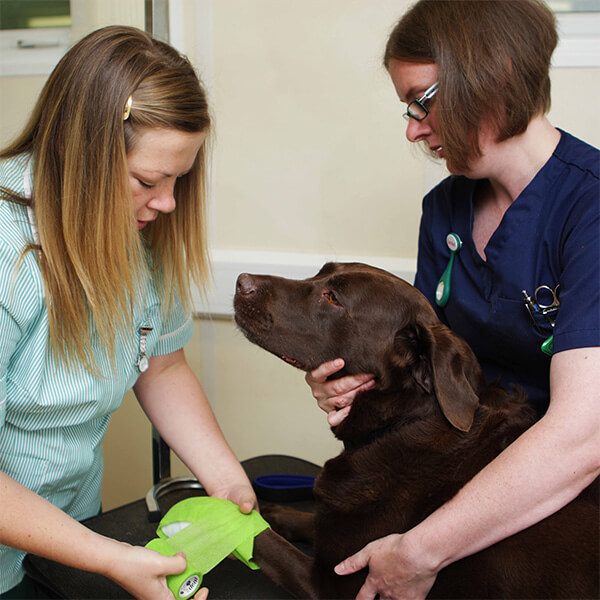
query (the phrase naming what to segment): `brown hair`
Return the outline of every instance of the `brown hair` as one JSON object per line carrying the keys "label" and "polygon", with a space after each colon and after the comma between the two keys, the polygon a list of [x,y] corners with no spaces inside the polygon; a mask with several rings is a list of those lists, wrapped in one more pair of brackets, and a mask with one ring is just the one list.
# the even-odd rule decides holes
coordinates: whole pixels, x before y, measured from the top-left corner
{"label": "brown hair", "polygon": [[[191,284],[203,285],[208,271],[205,231],[206,151],[203,144],[191,172],[179,179],[174,190],[178,208],[168,216],[163,214],[140,234],[136,229],[126,156],[135,147],[138,131],[148,127],[174,128],[186,132],[207,131],[211,122],[205,93],[189,61],[168,45],[133,27],[111,26],[90,33],[67,52],[47,80],[27,126],[15,142],[0,152],[1,159],[31,151],[33,158],[33,207],[40,235],[40,264],[48,301],[51,346],[64,358],[78,358],[94,370],[90,341],[94,330],[114,358],[115,331],[122,332],[131,326],[134,307],[144,273],[152,269],[167,314],[176,293],[189,309]],[[130,116],[124,122],[123,115],[129,95],[133,97]],[[3,189],[5,198],[24,202]]]}
{"label": "brown hair", "polygon": [[389,37],[384,56],[386,69],[392,59],[421,63],[436,63],[439,67],[439,89],[436,99],[439,117],[441,139],[448,161],[462,170],[466,169],[471,159],[480,155],[477,132],[483,119],[489,119],[496,125],[499,142],[524,132],[532,118],[550,109],[550,60],[558,40],[554,16],[542,0],[418,0],[400,20]]}

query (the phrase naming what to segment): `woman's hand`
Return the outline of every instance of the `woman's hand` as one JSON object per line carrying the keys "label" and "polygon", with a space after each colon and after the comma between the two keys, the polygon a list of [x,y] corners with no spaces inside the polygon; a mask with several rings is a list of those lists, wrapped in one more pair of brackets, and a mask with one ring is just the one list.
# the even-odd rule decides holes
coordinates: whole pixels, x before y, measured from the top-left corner
{"label": "woman's hand", "polygon": [[[186,569],[186,562],[184,554],[180,553],[174,556],[165,556],[152,550],[119,542],[119,549],[113,553],[112,563],[108,571],[104,574],[130,593],[138,600],[173,600],[173,595],[167,586],[166,576],[180,574]],[[195,595],[193,600],[206,600],[208,593],[207,588],[201,588]]]}
{"label": "woman's hand", "polygon": [[331,427],[339,425],[346,417],[350,411],[354,399],[358,393],[372,388],[375,384],[373,375],[367,374],[351,375],[328,381],[328,377],[342,369],[344,365],[343,359],[334,359],[336,360],[324,363],[311,372],[307,373],[305,378],[320,408],[328,413],[327,421]]}
{"label": "woman's hand", "polygon": [[258,504],[256,496],[251,486],[242,484],[239,484],[227,489],[211,494],[211,495],[228,500],[238,505],[242,513],[248,514],[253,510],[258,510]]}
{"label": "woman's hand", "polygon": [[347,575],[368,567],[369,573],[355,600],[373,600],[378,593],[381,599],[397,599],[420,600],[426,598],[434,583],[437,573],[432,569],[425,569],[417,565],[415,558],[419,553],[410,549],[406,534],[392,534],[374,541],[370,543],[357,553],[348,558],[334,568],[337,575]]}

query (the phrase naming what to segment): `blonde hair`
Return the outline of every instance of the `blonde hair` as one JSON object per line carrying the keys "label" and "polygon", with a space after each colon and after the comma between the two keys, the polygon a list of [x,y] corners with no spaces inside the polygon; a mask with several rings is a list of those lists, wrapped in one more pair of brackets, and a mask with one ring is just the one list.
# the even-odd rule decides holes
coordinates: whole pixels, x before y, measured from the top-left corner
{"label": "blonde hair", "polygon": [[[135,148],[138,133],[145,128],[169,128],[189,132],[209,131],[211,121],[205,93],[189,61],[171,47],[132,27],[112,26],[90,33],[65,54],[46,82],[26,128],[14,143],[0,152],[1,159],[31,151],[33,158],[33,208],[38,225],[40,266],[47,296],[51,347],[63,358],[81,360],[88,369],[95,370],[90,341],[96,334],[114,360],[115,336],[131,328],[136,297],[148,268],[152,270],[166,314],[177,294],[188,309],[191,304],[191,284],[204,285],[209,269],[205,234],[206,152],[204,143],[190,172],[178,180],[175,189],[176,211],[161,216],[140,234],[136,228],[126,155]],[[125,106],[131,95],[132,101],[130,116],[123,120]],[[2,190],[9,200],[25,202],[8,191]]]}
{"label": "blonde hair", "polygon": [[558,40],[553,12],[540,0],[420,0],[405,13],[389,36],[384,56],[384,64],[387,68],[391,59],[420,63],[436,63],[439,68],[439,89],[436,97],[442,141],[447,160],[464,171],[472,159],[480,155],[478,131],[483,119],[491,119],[498,131],[498,141],[502,141],[525,131],[532,118],[550,109],[550,61]]}

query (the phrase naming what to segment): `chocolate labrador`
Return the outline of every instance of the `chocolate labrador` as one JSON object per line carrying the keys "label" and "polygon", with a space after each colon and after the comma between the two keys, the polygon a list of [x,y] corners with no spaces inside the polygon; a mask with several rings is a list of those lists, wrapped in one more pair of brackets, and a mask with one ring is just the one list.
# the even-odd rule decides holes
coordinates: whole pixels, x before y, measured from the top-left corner
{"label": "chocolate labrador", "polygon": [[[366,570],[350,576],[336,576],[334,566],[378,537],[412,528],[446,501],[535,421],[522,391],[507,391],[495,383],[487,383],[469,345],[440,322],[425,297],[411,285],[383,270],[357,263],[343,264],[327,263],[315,277],[300,281],[269,276],[239,275],[234,303],[236,323],[249,340],[305,372],[339,356],[346,362],[340,374],[374,373],[377,386],[357,396],[346,419],[332,430],[346,447],[340,455],[326,462],[314,486],[315,516],[277,509],[263,511],[275,530],[293,538],[302,535],[314,538],[314,559],[308,556],[270,529],[256,538],[255,558],[267,576],[298,598],[354,598],[366,578]],[[431,598],[599,598],[599,513],[597,497],[591,487],[559,512],[526,530],[441,570],[431,591]]]}

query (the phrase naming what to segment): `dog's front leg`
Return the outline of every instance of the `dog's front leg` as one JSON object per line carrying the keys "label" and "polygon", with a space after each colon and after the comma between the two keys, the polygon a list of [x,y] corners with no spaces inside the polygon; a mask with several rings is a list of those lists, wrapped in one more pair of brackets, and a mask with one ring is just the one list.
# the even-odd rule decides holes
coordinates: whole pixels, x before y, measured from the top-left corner
{"label": "dog's front leg", "polygon": [[309,599],[317,599],[318,595],[314,584],[312,571],[313,559],[294,546],[271,529],[266,529],[255,538],[254,547],[254,560],[269,579],[296,598]]}
{"label": "dog's front leg", "polygon": [[314,523],[315,519],[314,514],[300,511],[286,506],[271,504],[266,504],[261,506],[261,514],[272,528],[276,532],[289,541],[302,541],[314,545],[315,529]]}

